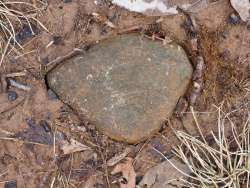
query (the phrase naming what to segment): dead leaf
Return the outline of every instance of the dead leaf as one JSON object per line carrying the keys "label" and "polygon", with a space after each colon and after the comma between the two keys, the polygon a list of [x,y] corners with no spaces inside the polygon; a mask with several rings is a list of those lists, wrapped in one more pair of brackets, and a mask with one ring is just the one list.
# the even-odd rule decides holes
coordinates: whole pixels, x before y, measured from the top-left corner
{"label": "dead leaf", "polygon": [[107,161],[107,166],[113,166],[119,162],[123,159],[130,153],[131,149],[130,148],[126,148],[123,153],[122,153],[118,155],[116,155]]}
{"label": "dead leaf", "polygon": [[[179,171],[185,172],[183,173],[189,174],[189,170],[187,166],[179,161],[174,159],[170,159],[170,160],[172,164],[168,161],[163,162],[152,168],[148,170],[139,185],[139,187],[144,188],[142,187],[155,188],[169,188],[180,187],[181,183],[177,181],[180,179],[185,177],[183,177],[184,175]],[[177,167],[180,171],[176,169]]]}
{"label": "dead leaf", "polygon": [[126,162],[124,163],[120,163],[117,165],[116,166],[111,173],[111,174],[115,174],[121,172],[122,172],[122,174],[123,178],[127,181],[126,184],[125,184],[121,182],[120,184],[121,188],[135,188],[136,182],[136,174],[134,170],[134,168],[132,164],[133,160],[132,158],[126,158]]}
{"label": "dead leaf", "polygon": [[245,22],[249,20],[250,20],[250,1],[248,0],[231,0],[231,4],[233,7],[238,13],[243,21]]}
{"label": "dead leaf", "polygon": [[65,141],[61,147],[61,149],[63,152],[63,154],[68,154],[81,151],[90,150],[91,148],[73,139],[70,139],[70,142]]}
{"label": "dead leaf", "polygon": [[[103,178],[103,174],[100,172],[96,171],[96,173],[90,176],[88,180],[85,181],[87,182],[82,183],[85,185],[79,187],[90,188],[94,188],[99,187],[98,185],[102,185],[104,186]],[[101,187],[103,186],[99,186]]]}

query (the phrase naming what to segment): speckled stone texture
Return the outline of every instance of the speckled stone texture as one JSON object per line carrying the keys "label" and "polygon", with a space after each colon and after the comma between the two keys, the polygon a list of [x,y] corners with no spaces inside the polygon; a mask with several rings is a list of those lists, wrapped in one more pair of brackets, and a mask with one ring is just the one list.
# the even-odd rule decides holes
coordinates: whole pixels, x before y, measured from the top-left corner
{"label": "speckled stone texture", "polygon": [[103,133],[114,139],[131,143],[136,143],[148,137],[159,130],[165,119],[171,115],[180,96],[184,94],[190,81],[192,74],[192,67],[183,49],[179,46],[175,44],[164,45],[160,42],[150,40],[134,34],[119,36],[103,41],[89,49],[86,54],[77,56],[56,67],[47,75],[48,83],[51,89],[55,91],[60,98],[78,112],[81,116],[94,124]]}

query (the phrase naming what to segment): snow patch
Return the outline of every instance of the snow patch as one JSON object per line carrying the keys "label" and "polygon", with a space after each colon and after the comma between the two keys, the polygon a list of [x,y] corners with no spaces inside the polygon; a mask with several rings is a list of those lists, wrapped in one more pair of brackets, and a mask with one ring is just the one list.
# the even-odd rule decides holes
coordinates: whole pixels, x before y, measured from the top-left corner
{"label": "snow patch", "polygon": [[160,12],[164,14],[178,14],[177,7],[178,6],[169,7],[164,3],[160,0],[154,0],[150,2],[146,2],[143,0],[113,0],[112,3],[125,8],[131,11],[140,12],[142,13],[148,11],[155,11],[155,10]]}

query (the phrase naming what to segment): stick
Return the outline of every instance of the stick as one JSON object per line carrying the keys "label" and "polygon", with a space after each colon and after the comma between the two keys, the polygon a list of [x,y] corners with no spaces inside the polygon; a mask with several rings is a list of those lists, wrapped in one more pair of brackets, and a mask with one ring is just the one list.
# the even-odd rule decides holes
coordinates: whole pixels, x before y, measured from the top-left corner
{"label": "stick", "polygon": [[1,75],[0,77],[1,81],[0,79],[1,85],[1,92],[5,93],[7,91],[7,87],[6,76],[5,75]]}
{"label": "stick", "polygon": [[12,78],[17,77],[26,76],[26,72],[17,72],[13,73],[10,73],[5,76],[8,78]]}
{"label": "stick", "polygon": [[55,66],[59,64],[63,61],[79,54],[84,52],[84,49],[75,48],[74,50],[63,56],[60,56],[56,58],[56,59],[48,63],[46,66],[47,71],[45,72],[48,72],[54,68]]}
{"label": "stick", "polygon": [[19,89],[21,89],[25,91],[30,91],[31,89],[32,88],[28,86],[18,82],[13,79],[9,79],[10,85]]}

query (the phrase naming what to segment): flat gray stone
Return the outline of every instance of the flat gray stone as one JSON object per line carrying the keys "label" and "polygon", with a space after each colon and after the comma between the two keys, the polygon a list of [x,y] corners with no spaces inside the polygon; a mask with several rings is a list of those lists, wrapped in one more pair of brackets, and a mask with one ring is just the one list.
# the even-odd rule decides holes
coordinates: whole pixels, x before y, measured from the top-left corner
{"label": "flat gray stone", "polygon": [[101,131],[113,139],[134,143],[138,142],[148,137],[153,133],[158,131],[165,119],[171,115],[180,96],[184,95],[192,75],[192,67],[183,49],[176,44],[164,45],[160,42],[150,40],[138,35],[131,34],[119,36],[103,41],[89,49],[86,54],[74,57],[51,71],[48,75],[48,83],[51,89],[55,91],[60,98],[74,109],[83,117],[91,122]]}

